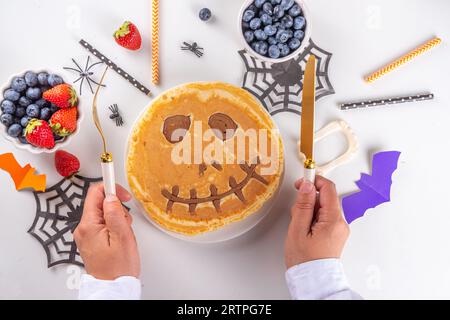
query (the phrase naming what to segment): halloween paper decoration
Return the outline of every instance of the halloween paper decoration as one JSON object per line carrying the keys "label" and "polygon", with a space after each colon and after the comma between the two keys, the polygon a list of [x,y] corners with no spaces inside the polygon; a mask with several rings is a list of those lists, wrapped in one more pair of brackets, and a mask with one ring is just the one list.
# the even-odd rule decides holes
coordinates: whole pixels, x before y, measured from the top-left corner
{"label": "halloween paper decoration", "polygon": [[195,42],[194,41],[191,45],[187,42],[183,42],[183,46],[181,46],[181,50],[185,51],[189,51],[193,52],[196,56],[200,58],[204,54],[203,52],[204,48],[197,46],[199,45]]}
{"label": "halloween paper decoration", "polygon": [[124,123],[123,119],[119,111],[118,105],[116,104],[114,104],[109,106],[109,110],[111,111],[109,118],[115,121],[117,127],[118,126],[122,126]]}
{"label": "halloween paper decoration", "polygon": [[[79,86],[79,90],[80,96],[82,95],[82,91],[84,80],[85,80],[89,87],[92,94],[94,93],[94,91],[91,82],[97,85],[101,85],[99,83],[92,79],[94,72],[90,70],[95,66],[104,63],[101,61],[91,64],[89,64],[90,60],[90,56],[88,56],[86,62],[84,69],[83,70],[73,57],[72,60],[75,66],[75,68],[71,67],[63,67],[63,69],[72,71],[77,72],[79,77],[74,81],[73,80],[74,85],[76,82],[80,81]],[[102,84],[101,86],[105,87],[106,86]]]}
{"label": "halloween paper decoration", "polygon": [[45,191],[46,185],[46,176],[42,174],[37,176],[35,173],[35,169],[28,164],[23,167],[19,164],[12,153],[7,153],[3,154],[0,154],[0,169],[1,169],[9,173],[14,182],[16,190],[20,190],[28,188],[32,188],[37,191]]}
{"label": "halloween paper decoration", "polygon": [[418,95],[413,95],[397,97],[393,98],[385,98],[373,100],[369,100],[354,102],[340,104],[340,110],[348,110],[362,108],[368,108],[376,106],[381,106],[388,105],[405,103],[410,102],[416,102],[421,101],[430,100],[434,99],[434,94],[416,94]]}
{"label": "halloween paper decoration", "polygon": [[304,70],[308,58],[310,54],[314,54],[317,58],[317,71],[316,100],[331,94],[335,92],[328,76],[328,69],[332,54],[320,48],[310,39],[310,43],[300,55],[288,61],[279,63],[268,63],[255,58],[245,50],[238,51],[246,67],[242,87],[251,93],[258,99],[271,115],[286,111],[301,115],[301,102],[302,82]]}
{"label": "halloween paper decoration", "polygon": [[397,168],[400,152],[396,151],[387,151],[374,154],[372,162],[372,175],[362,173],[360,180],[356,181],[356,185],[359,187],[360,191],[346,196],[342,199],[342,206],[346,220],[349,224],[355,220],[363,216],[368,209],[374,208],[383,203],[390,201],[390,193],[392,181],[392,174]]}

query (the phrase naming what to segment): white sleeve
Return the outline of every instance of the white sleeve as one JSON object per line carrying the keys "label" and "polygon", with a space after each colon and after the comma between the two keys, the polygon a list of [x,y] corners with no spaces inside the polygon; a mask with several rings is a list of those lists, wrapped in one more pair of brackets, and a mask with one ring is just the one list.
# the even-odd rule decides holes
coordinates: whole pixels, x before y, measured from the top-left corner
{"label": "white sleeve", "polygon": [[342,300],[359,300],[363,298],[351,290],[344,272],[342,264],[339,259],[321,259],[299,264],[288,269],[285,274],[288,288],[290,292],[292,299],[299,300],[317,300],[321,299]]}
{"label": "white sleeve", "polygon": [[88,274],[82,274],[81,279],[79,293],[79,300],[139,300],[141,297],[141,283],[139,279],[129,276],[123,276],[113,280],[99,280]]}

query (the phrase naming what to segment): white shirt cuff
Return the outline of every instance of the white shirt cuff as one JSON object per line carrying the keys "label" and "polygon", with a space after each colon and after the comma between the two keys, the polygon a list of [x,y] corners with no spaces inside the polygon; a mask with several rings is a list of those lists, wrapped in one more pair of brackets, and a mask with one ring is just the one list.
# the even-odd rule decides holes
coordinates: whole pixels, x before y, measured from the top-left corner
{"label": "white shirt cuff", "polygon": [[359,295],[351,291],[346,277],[344,271],[342,264],[339,259],[320,259],[299,264],[292,267],[287,270],[285,276],[289,291],[291,295],[292,299],[299,300],[334,299],[362,299]]}
{"label": "white shirt cuff", "polygon": [[123,276],[113,280],[100,280],[88,274],[82,274],[79,292],[79,300],[139,300],[141,297],[141,283],[139,279],[131,276]]}

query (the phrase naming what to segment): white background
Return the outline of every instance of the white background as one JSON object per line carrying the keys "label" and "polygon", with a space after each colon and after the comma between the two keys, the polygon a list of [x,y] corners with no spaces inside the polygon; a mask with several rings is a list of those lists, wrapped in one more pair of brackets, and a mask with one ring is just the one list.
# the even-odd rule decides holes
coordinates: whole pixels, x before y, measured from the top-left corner
{"label": "white background", "polygon": [[[398,169],[393,177],[392,201],[369,211],[351,225],[352,233],[345,250],[343,261],[352,287],[366,298],[450,298],[450,253],[448,249],[450,220],[449,187],[450,130],[449,119],[450,88],[447,79],[449,74],[450,2],[443,0],[345,0],[307,0],[313,26],[312,37],[319,46],[333,53],[329,74],[337,93],[320,100],[317,105],[317,128],[335,119],[345,119],[357,134],[361,147],[355,160],[331,173],[329,177],[336,182],[340,195],[355,191],[360,172],[370,172],[371,155],[377,150],[398,150],[402,152]],[[242,48],[237,33],[237,16],[242,0],[161,0],[160,22],[161,86],[151,86],[150,43],[151,9],[149,0],[117,1],[96,1],[16,0],[0,2],[1,40],[0,79],[3,83],[12,75],[26,69],[49,69],[59,71],[67,81],[75,80],[75,75],[62,70],[62,66],[70,65],[72,56],[83,62],[88,54],[76,42],[82,36],[156,93],[181,83],[200,80],[219,80],[241,85],[244,68],[237,51]],[[284,279],[283,244],[289,218],[289,208],[294,196],[293,180],[301,175],[301,166],[296,157],[296,143],[300,118],[292,114],[281,114],[274,117],[283,132],[286,154],[286,177],[279,200],[270,215],[246,235],[226,243],[215,245],[196,245],[171,238],[157,230],[134,210],[134,226],[142,258],[143,298],[171,299],[289,298]],[[44,251],[38,242],[26,232],[34,218],[35,204],[31,191],[16,192],[8,173],[0,172],[0,298],[75,298],[77,268],[63,266],[47,269]],[[124,184],[123,155],[130,126],[140,112],[151,100],[110,70],[106,80],[108,88],[103,91],[99,100],[100,114],[108,139],[113,140],[112,151],[115,156],[117,180]],[[92,177],[101,175],[98,161],[100,143],[89,115],[91,96],[85,88],[81,106],[86,113],[80,134],[75,137],[67,150],[78,155],[82,163],[81,174]],[[364,75],[435,35],[443,37],[442,45],[400,70],[371,85],[361,81]],[[418,93],[432,91],[436,96],[435,101],[356,111],[339,111],[336,103],[361,98]],[[127,18],[138,25],[143,35],[143,49],[139,52],[129,52],[117,46],[110,35]],[[30,163],[48,176],[48,186],[60,180],[54,171],[52,155],[34,155],[16,149],[2,138],[0,152],[13,152],[21,164]],[[331,138],[316,147],[319,160],[331,159],[345,148],[344,139]],[[119,129],[107,117],[107,106],[114,103],[119,105],[127,123]],[[202,59],[178,49],[182,41],[197,41],[206,51]],[[205,5],[212,10],[215,20],[206,24],[197,18],[198,11]]]}

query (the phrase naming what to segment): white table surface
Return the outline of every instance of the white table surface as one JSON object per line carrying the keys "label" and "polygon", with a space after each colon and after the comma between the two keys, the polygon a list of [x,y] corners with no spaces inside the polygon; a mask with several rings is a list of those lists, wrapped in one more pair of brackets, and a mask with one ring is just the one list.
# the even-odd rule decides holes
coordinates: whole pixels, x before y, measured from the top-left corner
{"label": "white table surface", "polygon": [[[450,231],[449,173],[450,143],[449,111],[450,91],[446,77],[450,72],[449,47],[446,41],[450,39],[449,0],[388,0],[307,0],[313,25],[312,37],[319,46],[333,53],[329,75],[337,93],[320,100],[317,105],[317,128],[335,119],[345,119],[354,130],[360,140],[360,150],[352,162],[335,170],[328,177],[335,181],[340,195],[358,190],[354,183],[362,172],[369,172],[372,152],[384,150],[402,151],[398,169],[393,176],[392,201],[369,211],[351,225],[352,234],[347,244],[343,260],[351,285],[366,298],[450,298]],[[200,80],[219,80],[241,85],[244,66],[236,51],[242,48],[238,38],[236,21],[242,0],[161,0],[160,22],[161,86],[151,86],[150,43],[151,10],[149,0],[118,1],[58,0],[16,0],[0,2],[1,40],[0,80],[4,83],[11,75],[27,69],[47,68],[58,71],[69,81],[76,75],[62,71],[62,66],[70,65],[72,56],[83,62],[88,53],[75,41],[80,35],[157,93],[181,83]],[[284,113],[274,117],[282,130],[286,153],[286,175],[280,198],[269,216],[247,234],[229,242],[213,245],[198,245],[171,238],[157,230],[135,211],[134,227],[142,256],[143,297],[149,299],[285,299],[289,297],[284,278],[283,245],[289,219],[289,209],[294,196],[293,182],[301,173],[295,146],[299,124],[299,116]],[[44,251],[38,242],[26,232],[34,218],[35,204],[31,191],[16,192],[8,173],[0,172],[1,197],[0,224],[0,298],[74,299],[80,268],[65,265],[47,269]],[[107,87],[99,98],[100,114],[108,140],[114,140],[111,151],[115,154],[117,180],[124,184],[123,159],[126,138],[131,124],[140,112],[151,100],[111,71],[106,78]],[[361,81],[365,74],[435,35],[442,37],[444,44],[404,68],[371,85]],[[100,168],[97,160],[101,145],[88,114],[79,133],[66,150],[78,155],[82,164],[81,173],[86,176],[100,176]],[[356,111],[341,112],[337,107],[338,102],[368,97],[378,97],[432,91],[436,96],[435,101]],[[30,163],[48,176],[48,186],[60,180],[53,168],[53,155],[33,155],[15,148],[5,140],[0,139],[0,153],[13,152],[20,163]],[[127,18],[137,24],[143,34],[143,50],[136,53],[120,49],[110,35]],[[318,160],[330,159],[344,149],[343,139],[333,137],[317,146]],[[107,117],[106,105],[119,104],[126,122],[125,127],[117,128]],[[205,56],[200,59],[179,49],[181,41],[196,41],[205,48]],[[206,24],[197,18],[198,10],[205,6],[211,8],[215,21]],[[84,110],[89,112],[91,97],[86,89],[82,98]]]}

